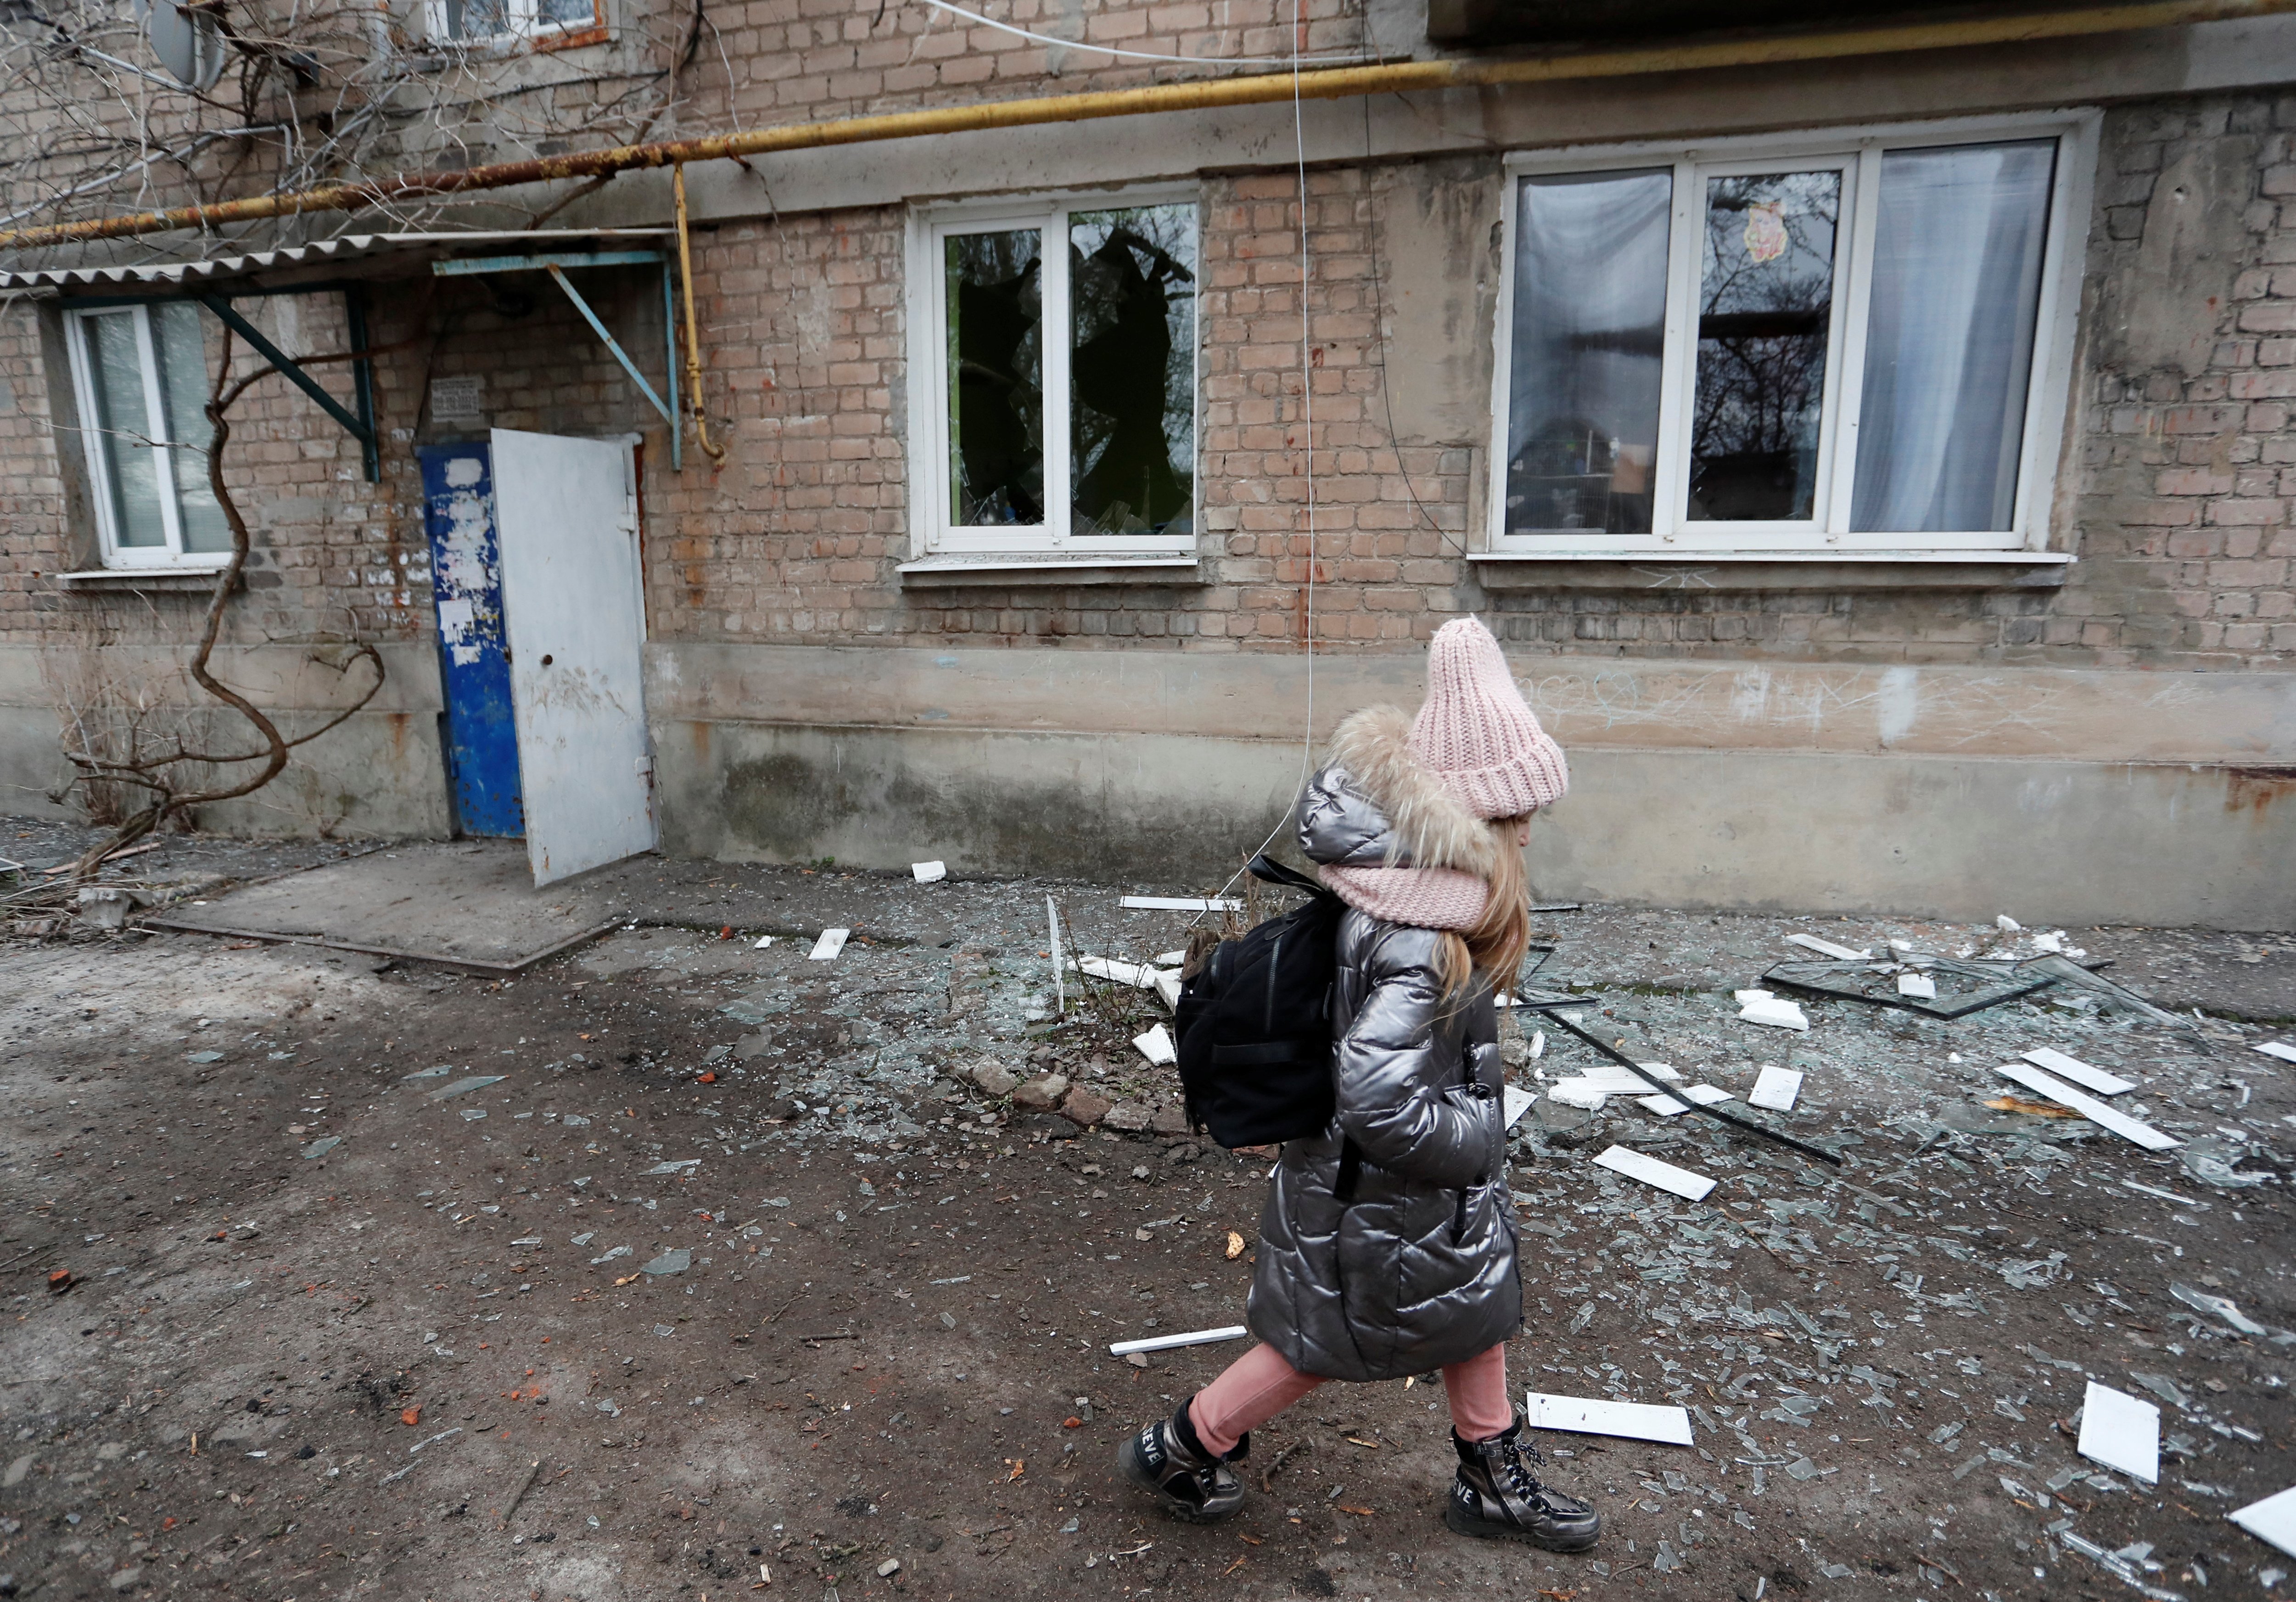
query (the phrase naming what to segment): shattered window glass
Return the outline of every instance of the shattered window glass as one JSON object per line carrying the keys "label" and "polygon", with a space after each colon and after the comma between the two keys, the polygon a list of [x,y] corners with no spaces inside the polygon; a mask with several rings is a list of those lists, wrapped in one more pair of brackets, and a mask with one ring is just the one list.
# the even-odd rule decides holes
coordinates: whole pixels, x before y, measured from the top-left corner
{"label": "shattered window glass", "polygon": [[1841,181],[1837,168],[1715,177],[1709,180],[1686,516],[1693,521],[1807,520],[1813,518]]}
{"label": "shattered window glass", "polygon": [[1070,223],[1072,534],[1078,536],[1182,535],[1192,532],[1194,485],[1196,220],[1194,206],[1183,203],[1070,214]]}
{"label": "shattered window glass", "polygon": [[1040,231],[1030,228],[950,235],[944,242],[951,521],[957,526],[1038,525],[1044,522],[1044,472]]}

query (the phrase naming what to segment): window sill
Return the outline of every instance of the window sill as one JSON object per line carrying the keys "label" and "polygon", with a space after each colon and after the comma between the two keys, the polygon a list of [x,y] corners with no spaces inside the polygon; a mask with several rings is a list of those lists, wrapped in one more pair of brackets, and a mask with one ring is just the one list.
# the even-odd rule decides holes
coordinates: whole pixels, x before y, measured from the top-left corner
{"label": "window sill", "polygon": [[900,565],[898,571],[903,587],[1065,587],[1092,585],[1200,585],[1207,582],[1194,555],[1109,555],[1083,560],[1069,556],[981,555],[938,555]]}
{"label": "window sill", "polygon": [[1825,590],[2009,590],[2060,588],[2073,558],[2069,553],[2021,551],[1711,552],[1540,554],[1508,551],[1472,553],[1466,558],[1484,587],[1492,590],[1633,590],[1662,589],[1732,591]]}
{"label": "window sill", "polygon": [[218,563],[211,567],[172,566],[168,567],[104,569],[53,574],[58,587],[72,591],[119,590],[140,592],[212,592],[217,576],[226,563]]}

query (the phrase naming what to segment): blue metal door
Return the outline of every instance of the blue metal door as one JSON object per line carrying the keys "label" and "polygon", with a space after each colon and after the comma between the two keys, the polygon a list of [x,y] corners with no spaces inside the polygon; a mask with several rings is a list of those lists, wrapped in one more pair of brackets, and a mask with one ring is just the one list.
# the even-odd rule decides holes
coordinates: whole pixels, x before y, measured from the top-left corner
{"label": "blue metal door", "polygon": [[447,713],[447,760],[459,826],[465,834],[516,838],[525,832],[508,654],[489,444],[480,441],[419,447]]}

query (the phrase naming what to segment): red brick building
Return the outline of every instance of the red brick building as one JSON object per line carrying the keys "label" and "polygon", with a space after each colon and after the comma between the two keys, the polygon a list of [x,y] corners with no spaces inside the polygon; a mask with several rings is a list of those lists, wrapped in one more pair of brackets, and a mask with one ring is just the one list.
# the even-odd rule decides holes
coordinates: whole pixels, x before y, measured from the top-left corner
{"label": "red brick building", "polygon": [[[2295,772],[2296,17],[2266,16],[1763,62],[1759,45],[1621,76],[1136,114],[825,148],[691,166],[693,294],[713,459],[659,415],[673,379],[660,262],[565,268],[629,368],[542,272],[433,270],[512,253],[675,255],[667,176],[636,170],[577,197],[529,240],[387,238],[373,219],[310,217],[235,238],[178,235],[19,252],[0,287],[0,776],[28,809],[56,782],[56,707],[167,683],[217,560],[195,489],[133,498],[89,422],[135,372],[162,422],[172,316],[217,349],[212,315],[106,303],[197,285],[174,270],[102,279],[60,269],[239,259],[209,282],[291,354],[342,350],[354,300],[367,319],[375,460],[305,394],[267,379],[239,412],[231,466],[256,549],[230,624],[233,673],[307,719],[350,692],[333,640],[378,640],[391,670],[381,696],[215,826],[445,833],[475,821],[458,776],[455,613],[442,613],[421,457],[500,431],[627,442],[644,668],[639,728],[662,844],[678,853],[1188,881],[1221,876],[1278,821],[1311,743],[1355,705],[1415,696],[1421,643],[1462,611],[1485,618],[1573,761],[1574,793],[1534,834],[1534,878],[1552,896],[2286,927],[2296,859],[2287,789]],[[1169,6],[989,8],[1051,46],[939,10],[761,0],[715,17],[679,115],[746,128],[1256,71],[1249,57],[1518,60],[1563,8],[1370,5]],[[530,19],[496,50],[501,73],[629,48],[611,9],[595,35]],[[420,228],[516,230],[565,185],[483,195]],[[365,242],[258,263],[250,252],[340,234]],[[1247,64],[1210,68],[1110,59],[1093,45]],[[341,365],[311,369],[347,409],[357,387]]]}

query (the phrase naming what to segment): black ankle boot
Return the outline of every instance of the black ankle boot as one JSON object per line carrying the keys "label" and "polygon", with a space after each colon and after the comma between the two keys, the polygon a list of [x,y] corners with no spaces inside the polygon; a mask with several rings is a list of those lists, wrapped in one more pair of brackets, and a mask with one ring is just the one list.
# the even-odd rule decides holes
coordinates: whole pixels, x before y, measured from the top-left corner
{"label": "black ankle boot", "polygon": [[1183,1401],[1171,1419],[1150,1424],[1123,1443],[1119,1451],[1119,1466],[1128,1478],[1156,1493],[1168,1515],[1191,1523],[1212,1523],[1226,1518],[1241,1509],[1244,1488],[1226,1466],[1247,1457],[1249,1434],[1226,1456],[1216,1458],[1202,1447],[1188,1416],[1188,1402]]}
{"label": "black ankle boot", "polygon": [[1530,1469],[1545,1459],[1526,1440],[1519,1412],[1505,1433],[1487,1441],[1467,1442],[1452,1433],[1460,1464],[1445,1510],[1445,1524],[1454,1532],[1472,1536],[1523,1540],[1552,1551],[1572,1552],[1591,1549],[1600,1535],[1601,1519],[1587,1504],[1543,1485]]}

